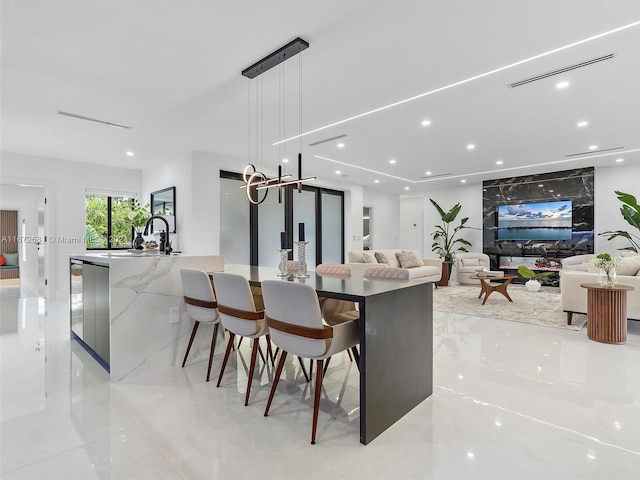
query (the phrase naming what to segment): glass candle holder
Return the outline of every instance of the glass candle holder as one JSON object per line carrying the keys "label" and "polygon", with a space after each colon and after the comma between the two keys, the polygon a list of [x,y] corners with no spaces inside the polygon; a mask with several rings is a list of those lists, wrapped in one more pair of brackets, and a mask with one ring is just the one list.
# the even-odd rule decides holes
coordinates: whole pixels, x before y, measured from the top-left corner
{"label": "glass candle holder", "polygon": [[280,263],[278,267],[280,271],[277,275],[281,277],[287,277],[291,274],[288,271],[288,253],[292,251],[292,249],[279,249],[278,252],[280,252]]}
{"label": "glass candle holder", "polygon": [[299,241],[295,242],[298,246],[298,272],[293,275],[297,278],[307,278],[310,276],[307,274],[306,251],[306,244],[310,242],[307,241]]}

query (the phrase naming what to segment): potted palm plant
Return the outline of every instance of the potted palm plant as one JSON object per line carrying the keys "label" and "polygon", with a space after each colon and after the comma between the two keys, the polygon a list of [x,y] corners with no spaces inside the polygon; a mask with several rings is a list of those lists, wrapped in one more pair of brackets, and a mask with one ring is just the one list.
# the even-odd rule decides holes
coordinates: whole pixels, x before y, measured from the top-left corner
{"label": "potted palm plant", "polygon": [[[628,224],[640,231],[640,206],[633,195],[619,191],[615,191],[616,196],[623,204],[620,210],[621,214]],[[607,240],[611,240],[618,237],[625,238],[631,244],[628,246],[618,250],[627,250],[635,252],[640,252],[640,237],[635,234],[620,230],[614,231],[605,231],[597,235],[608,236]]]}
{"label": "potted palm plant", "polygon": [[451,272],[451,267],[453,266],[456,252],[468,252],[466,247],[472,245],[470,242],[463,238],[456,237],[462,229],[478,229],[480,228],[467,226],[469,217],[462,218],[457,226],[452,225],[460,212],[462,207],[459,202],[446,212],[442,209],[436,201],[430,198],[430,201],[439,213],[441,220],[441,225],[435,225],[436,230],[431,234],[433,240],[432,249],[439,257],[443,259],[443,268],[441,281],[437,284],[443,286],[447,286]]}

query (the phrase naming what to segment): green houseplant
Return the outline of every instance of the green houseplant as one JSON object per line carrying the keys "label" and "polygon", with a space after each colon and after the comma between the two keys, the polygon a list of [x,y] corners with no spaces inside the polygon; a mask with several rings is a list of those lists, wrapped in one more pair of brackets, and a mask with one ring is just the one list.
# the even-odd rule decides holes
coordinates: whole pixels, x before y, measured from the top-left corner
{"label": "green houseplant", "polygon": [[536,273],[528,267],[524,265],[520,265],[518,268],[518,274],[524,278],[529,280],[525,284],[526,288],[530,291],[537,291],[541,288],[541,284],[539,281],[539,279],[547,277],[553,275],[553,272],[540,272]]}
{"label": "green houseplant", "polygon": [[[630,194],[618,191],[614,191],[617,197],[623,204],[620,211],[624,219],[633,227],[640,232],[640,205],[638,205],[636,198]],[[598,234],[601,235],[608,235],[607,241],[618,237],[622,237],[629,241],[630,245],[619,250],[627,250],[635,252],[640,252],[640,236],[621,230],[616,230],[614,231],[608,231]]]}
{"label": "green houseplant", "polygon": [[439,213],[441,220],[441,224],[435,226],[436,230],[431,234],[433,240],[432,249],[439,257],[443,259],[442,285],[448,285],[448,281],[451,271],[450,267],[454,264],[456,252],[468,252],[467,246],[472,246],[470,242],[463,238],[457,237],[462,229],[479,229],[476,227],[471,227],[466,225],[470,217],[465,217],[461,219],[459,225],[452,226],[461,211],[462,206],[459,202],[446,212],[432,198],[430,201]]}

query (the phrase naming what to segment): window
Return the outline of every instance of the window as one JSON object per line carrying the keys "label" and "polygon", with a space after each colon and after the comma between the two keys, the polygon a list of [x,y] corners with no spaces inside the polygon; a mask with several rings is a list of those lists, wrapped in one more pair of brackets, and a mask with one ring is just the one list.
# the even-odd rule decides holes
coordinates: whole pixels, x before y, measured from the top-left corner
{"label": "window", "polygon": [[127,215],[132,209],[132,198],[128,197],[97,194],[87,194],[85,198],[85,216],[86,220],[85,231],[85,243],[87,249],[123,249],[131,247],[133,230]]}

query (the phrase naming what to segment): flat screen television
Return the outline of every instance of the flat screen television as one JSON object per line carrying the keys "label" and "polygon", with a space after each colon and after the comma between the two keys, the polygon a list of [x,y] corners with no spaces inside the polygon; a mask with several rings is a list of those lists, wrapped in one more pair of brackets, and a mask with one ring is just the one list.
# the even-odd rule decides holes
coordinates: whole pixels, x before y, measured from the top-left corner
{"label": "flat screen television", "polygon": [[550,202],[504,205],[498,206],[497,240],[570,240],[572,236],[572,201],[554,201]]}

